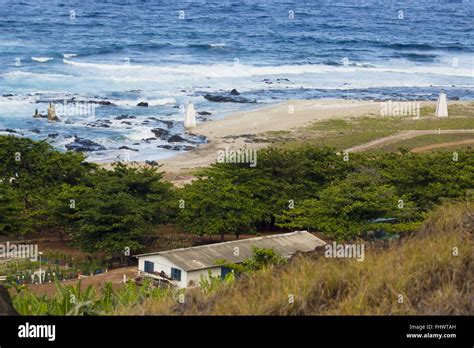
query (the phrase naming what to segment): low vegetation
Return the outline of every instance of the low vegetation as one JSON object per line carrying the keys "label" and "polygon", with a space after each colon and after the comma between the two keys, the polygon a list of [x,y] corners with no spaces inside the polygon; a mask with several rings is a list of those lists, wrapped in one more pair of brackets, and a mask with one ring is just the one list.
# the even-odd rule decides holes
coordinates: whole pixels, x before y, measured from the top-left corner
{"label": "low vegetation", "polygon": [[474,279],[474,242],[473,238],[474,224],[474,206],[471,202],[445,205],[432,212],[418,232],[397,242],[382,245],[378,243],[367,245],[364,262],[359,262],[355,259],[341,259],[327,258],[321,253],[309,256],[296,256],[289,264],[277,267],[269,266],[241,278],[236,282],[223,282],[207,295],[198,289],[187,291],[184,302],[147,300],[130,310],[118,309],[116,314],[157,315],[367,315],[407,314],[412,315],[467,315],[473,313],[472,290]]}
{"label": "low vegetation", "polygon": [[[392,152],[399,151],[402,149],[412,150],[421,147],[439,144],[440,146],[440,151],[454,151],[454,149],[465,149],[474,147],[474,133],[458,133],[454,134],[444,134],[424,135],[416,137],[411,139],[403,140],[390,144],[388,144],[382,147],[382,150],[386,152]],[[458,142],[464,142],[466,140],[472,140],[473,142],[469,144],[464,145]],[[454,148],[452,145],[453,143],[459,143]]]}
{"label": "low vegetation", "polygon": [[438,118],[433,116],[435,111],[434,106],[422,107],[420,111],[420,119],[414,119],[413,116],[390,116],[370,115],[349,119],[332,119],[313,123],[311,126],[303,127],[292,132],[281,133],[275,132],[265,134],[266,138],[271,142],[279,146],[283,146],[289,148],[294,148],[302,145],[323,146],[331,146],[338,150],[342,150],[401,132],[411,130],[433,130],[474,129],[474,103],[468,104],[454,104],[449,106],[449,118]]}
{"label": "low vegetation", "polygon": [[323,251],[308,255],[297,255],[288,262],[270,250],[255,250],[253,258],[240,265],[227,265],[234,268],[235,273],[229,273],[225,280],[215,276],[201,283],[201,288],[182,290],[153,288],[147,281],[140,287],[130,281],[118,291],[113,291],[110,282],[100,291],[96,291],[91,286],[82,290],[80,283],[76,286],[61,286],[58,282],[56,295],[50,298],[34,295],[24,287],[19,286],[13,300],[15,308],[22,314],[45,315],[103,315],[110,314],[143,315],[363,315],[409,314],[430,315],[436,314],[453,315],[470,314],[474,310],[472,300],[472,287],[474,279],[474,204],[465,202],[443,205],[431,213],[418,232],[399,241],[384,243],[372,243],[367,245],[364,260],[326,258]]}

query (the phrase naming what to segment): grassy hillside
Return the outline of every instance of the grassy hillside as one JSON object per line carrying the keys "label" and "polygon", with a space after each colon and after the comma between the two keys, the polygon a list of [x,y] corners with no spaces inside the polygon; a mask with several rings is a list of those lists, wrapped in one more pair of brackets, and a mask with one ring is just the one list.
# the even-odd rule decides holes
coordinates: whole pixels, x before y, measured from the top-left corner
{"label": "grassy hillside", "polygon": [[187,291],[183,305],[174,298],[148,300],[132,308],[124,307],[117,309],[116,314],[147,315],[159,314],[210,315],[355,315],[410,314],[414,315],[431,314],[459,315],[473,313],[472,289],[474,278],[474,205],[470,203],[458,203],[440,207],[426,220],[421,230],[400,242],[389,245],[376,244],[366,245],[365,259],[362,263],[352,259],[336,259],[326,258],[322,255],[298,256],[287,265],[264,270],[231,283],[223,283],[214,291],[207,295],[196,289]]}

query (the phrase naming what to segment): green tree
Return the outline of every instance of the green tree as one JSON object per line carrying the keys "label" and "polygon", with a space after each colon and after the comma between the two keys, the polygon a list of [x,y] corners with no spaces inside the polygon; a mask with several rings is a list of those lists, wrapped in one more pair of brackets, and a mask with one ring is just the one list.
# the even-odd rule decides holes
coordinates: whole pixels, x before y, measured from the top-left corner
{"label": "green tree", "polygon": [[0,235],[10,236],[24,233],[25,229],[24,222],[22,215],[23,206],[17,192],[11,186],[9,182],[0,182]]}
{"label": "green tree", "polygon": [[129,168],[122,164],[116,164],[114,170],[97,170],[89,176],[87,186],[63,186],[63,190],[54,205],[54,215],[59,221],[64,220],[69,234],[75,244],[83,250],[91,252],[100,250],[104,250],[110,254],[120,254],[127,246],[131,250],[139,250],[143,247],[142,240],[147,234],[151,233],[157,224],[166,223],[169,217],[171,194],[171,185],[162,181],[162,174],[151,168]]}
{"label": "green tree", "polygon": [[201,235],[210,235],[221,234],[222,241],[225,233],[232,233],[238,236],[244,232],[250,233],[254,232],[253,224],[259,216],[258,208],[255,206],[251,191],[249,188],[242,185],[234,185],[229,179],[213,177],[215,178],[200,179],[185,187],[181,193],[181,206],[179,210],[177,222],[184,230]]}
{"label": "green tree", "polygon": [[[371,220],[379,218],[396,218],[401,222],[416,221],[418,213],[412,202],[397,194],[395,187],[382,181],[381,177],[377,173],[367,172],[350,173],[346,179],[334,183],[323,190],[320,194],[318,199],[305,200],[293,209],[287,210],[277,217],[277,224],[282,227],[293,229],[301,229],[310,228],[324,233],[337,239],[350,239],[367,230],[375,227]],[[376,224],[388,229],[393,229],[393,225],[383,224]]]}

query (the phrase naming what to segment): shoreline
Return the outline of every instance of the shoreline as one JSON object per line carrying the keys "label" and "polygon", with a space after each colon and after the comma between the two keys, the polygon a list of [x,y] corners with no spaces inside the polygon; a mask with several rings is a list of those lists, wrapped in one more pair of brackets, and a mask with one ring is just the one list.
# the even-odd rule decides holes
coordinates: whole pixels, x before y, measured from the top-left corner
{"label": "shoreline", "polygon": [[[257,136],[270,132],[288,132],[311,124],[315,122],[327,120],[332,118],[345,119],[364,116],[374,116],[380,114],[381,105],[379,101],[335,99],[314,99],[312,100],[291,100],[263,107],[250,111],[241,111],[231,114],[220,119],[198,124],[196,128],[192,129],[191,133],[205,136],[208,142],[196,148],[165,159],[156,160],[160,166],[160,170],[165,172],[164,179],[180,184],[185,184],[193,179],[192,170],[207,167],[217,160],[219,150],[238,150],[245,146],[250,150],[258,150],[268,146],[268,142],[261,141]],[[436,105],[434,101],[420,101],[420,107]],[[456,104],[471,103],[471,101],[450,101],[451,105]],[[134,162],[131,166],[147,166],[146,162]],[[111,168],[111,163],[97,163],[104,168]]]}

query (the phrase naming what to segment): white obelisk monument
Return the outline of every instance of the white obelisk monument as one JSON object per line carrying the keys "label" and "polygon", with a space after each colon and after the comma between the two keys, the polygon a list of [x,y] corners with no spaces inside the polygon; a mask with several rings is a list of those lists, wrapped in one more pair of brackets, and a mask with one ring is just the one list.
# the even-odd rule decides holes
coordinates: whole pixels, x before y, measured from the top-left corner
{"label": "white obelisk monument", "polygon": [[435,117],[448,117],[448,112],[446,94],[443,92],[442,91],[439,95],[436,107]]}
{"label": "white obelisk monument", "polygon": [[192,128],[196,127],[196,114],[194,106],[191,101],[190,101],[187,108],[185,120],[184,124],[185,128]]}

